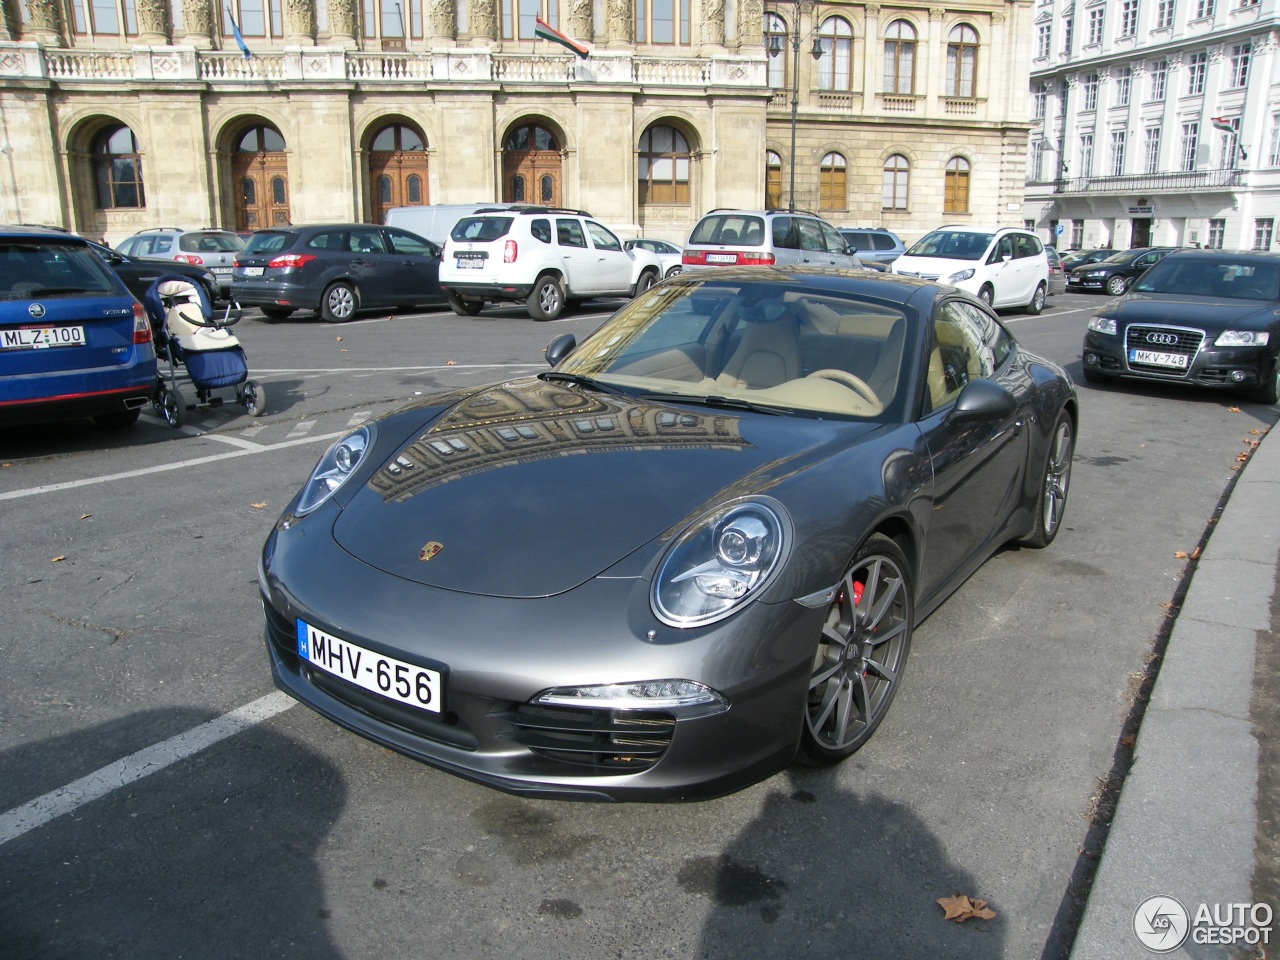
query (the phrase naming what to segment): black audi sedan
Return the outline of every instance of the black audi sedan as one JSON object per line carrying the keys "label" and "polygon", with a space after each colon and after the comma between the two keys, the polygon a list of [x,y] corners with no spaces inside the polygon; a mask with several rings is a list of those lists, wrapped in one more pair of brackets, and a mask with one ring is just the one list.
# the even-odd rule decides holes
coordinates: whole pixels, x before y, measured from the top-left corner
{"label": "black audi sedan", "polygon": [[346,322],[362,310],[446,304],[446,297],[439,283],[440,247],[428,240],[401,229],[367,224],[331,224],[300,227],[280,227],[255,231],[235,261],[232,276],[232,298],[244,306],[257,306],[268,319],[283,319],[299,309],[315,310],[325,322]]}
{"label": "black audi sedan", "polygon": [[1099,383],[1124,377],[1251,392],[1268,405],[1280,401],[1280,254],[1258,251],[1184,250],[1171,253],[1139,279],[1126,295],[1104,307],[1090,320],[1083,344],[1083,367],[1086,380]]}
{"label": "black audi sedan", "polygon": [[1175,248],[1155,248],[1149,247],[1117,252],[1102,260],[1073,267],[1068,270],[1067,284],[1068,290],[1077,291],[1091,290],[1104,292],[1113,296],[1120,296],[1143,273],[1162,259]]}
{"label": "black audi sedan", "polygon": [[1046,547],[1062,528],[1077,424],[1076,390],[1060,367],[1023,349],[987,305],[954,287],[865,271],[753,267],[685,272],[637,296],[581,343],[565,333],[546,348],[551,369],[537,376],[434,395],[354,429],[326,452],[267,538],[259,563],[269,661],[276,685],[339,725],[433,766],[507,791],[534,796],[626,800],[684,800],[721,794],[760,780],[796,760],[812,765],[838,764],[869,740],[902,685],[913,628],[1005,542]]}

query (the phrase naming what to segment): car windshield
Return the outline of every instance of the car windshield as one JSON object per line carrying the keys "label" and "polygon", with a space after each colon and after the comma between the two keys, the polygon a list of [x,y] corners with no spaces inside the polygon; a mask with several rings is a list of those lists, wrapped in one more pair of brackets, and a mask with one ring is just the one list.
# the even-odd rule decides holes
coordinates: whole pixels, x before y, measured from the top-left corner
{"label": "car windshield", "polygon": [[506,235],[515,219],[511,217],[468,217],[457,221],[450,234],[452,241],[467,241],[488,242],[496,240]]}
{"label": "car windshield", "polygon": [[960,260],[979,260],[984,256],[995,234],[990,233],[958,230],[937,230],[926,235],[906,251],[906,256]]}
{"label": "car windshield", "polygon": [[1140,292],[1280,302],[1280,262],[1260,262],[1233,258],[1229,255],[1201,257],[1166,257],[1146,272],[1132,289]]}
{"label": "car windshield", "polygon": [[565,376],[642,396],[717,407],[737,407],[824,418],[886,419],[897,415],[904,405],[908,314],[896,304],[794,281],[690,280],[660,286],[633,301],[579,346],[550,376]]}
{"label": "car windshield", "polygon": [[1146,251],[1119,251],[1106,257],[1101,263],[1106,263],[1123,264],[1128,263],[1135,259]]}
{"label": "car windshield", "polygon": [[86,245],[26,240],[0,241],[0,299],[9,301],[56,296],[110,296],[122,293],[114,276],[106,266]]}
{"label": "car windshield", "polygon": [[289,247],[296,237],[297,233],[265,230],[256,232],[252,235],[244,249],[245,254],[267,254],[276,253]]}

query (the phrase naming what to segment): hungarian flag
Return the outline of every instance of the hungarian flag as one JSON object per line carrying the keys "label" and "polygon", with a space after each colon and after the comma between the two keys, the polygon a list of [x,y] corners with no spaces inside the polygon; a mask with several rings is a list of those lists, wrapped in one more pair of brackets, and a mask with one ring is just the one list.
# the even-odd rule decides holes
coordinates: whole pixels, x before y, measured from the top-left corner
{"label": "hungarian flag", "polygon": [[1218,117],[1211,118],[1211,123],[1214,128],[1225,133],[1236,134],[1238,132],[1232,121],[1226,118]]}
{"label": "hungarian flag", "polygon": [[539,18],[535,18],[535,37],[559,44],[584,59],[589,56],[590,50],[556,30]]}

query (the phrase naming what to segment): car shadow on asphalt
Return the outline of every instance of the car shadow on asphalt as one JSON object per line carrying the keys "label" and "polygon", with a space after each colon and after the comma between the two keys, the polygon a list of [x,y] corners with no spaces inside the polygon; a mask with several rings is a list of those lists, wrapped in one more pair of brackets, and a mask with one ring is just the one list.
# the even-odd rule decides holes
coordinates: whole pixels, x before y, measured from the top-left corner
{"label": "car shadow on asphalt", "polygon": [[708,898],[714,906],[704,927],[697,956],[718,960],[791,957],[881,957],[996,958],[1004,956],[1005,926],[998,902],[989,903],[997,918],[947,922],[937,900],[961,894],[982,900],[988,894],[974,875],[950,860],[943,842],[906,805],[869,791],[858,793],[841,786],[836,769],[815,770],[793,765],[774,779],[758,816],[718,855],[687,859],[676,877],[687,893]]}
{"label": "car shadow on asphalt", "polygon": [[[346,804],[346,789],[339,771],[305,746],[260,724],[22,834],[3,845],[4,883],[0,895],[0,957],[172,957],[205,958],[295,956],[316,960],[339,960],[341,954],[329,937],[322,878],[314,856]],[[0,752],[3,809],[29,801],[68,782],[162,737],[191,729],[214,717],[205,710],[163,709],[132,714],[85,730],[25,743]]]}

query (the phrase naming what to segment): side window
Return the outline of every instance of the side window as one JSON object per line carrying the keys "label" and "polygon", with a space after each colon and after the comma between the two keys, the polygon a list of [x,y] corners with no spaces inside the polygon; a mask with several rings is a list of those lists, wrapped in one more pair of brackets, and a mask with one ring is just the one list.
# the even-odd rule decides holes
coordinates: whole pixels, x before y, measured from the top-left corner
{"label": "side window", "polygon": [[341,250],[346,249],[346,234],[341,231],[318,234],[307,243],[307,248],[327,250]]}
{"label": "side window", "polygon": [[141,256],[142,254],[134,252],[141,247],[141,241],[135,238],[126,241],[118,246],[117,251],[127,256]]}
{"label": "side window", "polygon": [[540,218],[532,221],[530,227],[531,236],[535,239],[547,244],[551,244],[551,229],[549,220]]}
{"label": "side window", "polygon": [[379,232],[370,230],[357,230],[350,233],[350,248],[351,252],[370,253],[386,253],[385,245]]}
{"label": "side window", "polygon": [[172,238],[167,236],[157,236],[152,239],[152,249],[155,254],[165,254],[169,252],[172,246]]}
{"label": "side window", "polygon": [[926,380],[932,410],[936,410],[951,403],[971,380],[989,377],[994,372],[995,364],[991,345],[984,338],[984,321],[995,322],[980,313],[976,316],[963,308],[963,304],[956,301],[946,301],[939,308],[935,316],[933,328],[933,343],[930,353]]}
{"label": "side window", "polygon": [[1012,237],[1008,235],[1003,235],[997,242],[987,262],[990,263],[998,263],[1007,257],[1012,258],[1014,255]]}
{"label": "side window", "polygon": [[592,221],[586,221],[586,226],[595,249],[622,252],[622,242],[606,228],[599,224]]}
{"label": "side window", "polygon": [[983,376],[989,376],[1001,367],[1012,351],[1013,340],[999,322],[977,307],[965,302],[956,302],[957,308],[968,317],[983,346],[982,356],[989,361],[990,371]]}
{"label": "side window", "polygon": [[874,249],[890,251],[895,249],[895,245],[891,237],[881,234],[870,235],[874,245]]}
{"label": "side window", "polygon": [[795,219],[790,217],[774,217],[772,223],[773,244],[774,248],[795,249],[800,248],[800,241],[795,228]]}
{"label": "side window", "polygon": [[412,234],[397,230],[388,230],[387,234],[394,252],[432,258],[438,254],[438,249],[428,241]]}
{"label": "side window", "polygon": [[847,247],[847,243],[841,235],[832,227],[824,222],[819,224],[824,239],[827,251],[834,254],[845,254]]}
{"label": "side window", "polygon": [[827,249],[818,221],[797,217],[796,222],[800,238],[800,248],[807,251],[823,251]]}
{"label": "side window", "polygon": [[564,246],[587,248],[587,242],[579,221],[572,219],[557,219],[556,223],[557,229],[557,241],[559,245]]}

